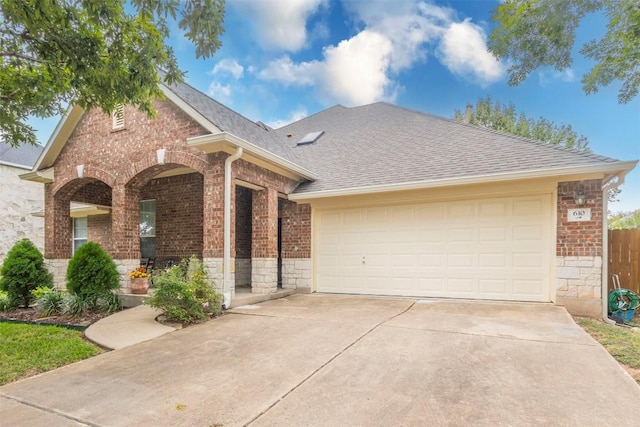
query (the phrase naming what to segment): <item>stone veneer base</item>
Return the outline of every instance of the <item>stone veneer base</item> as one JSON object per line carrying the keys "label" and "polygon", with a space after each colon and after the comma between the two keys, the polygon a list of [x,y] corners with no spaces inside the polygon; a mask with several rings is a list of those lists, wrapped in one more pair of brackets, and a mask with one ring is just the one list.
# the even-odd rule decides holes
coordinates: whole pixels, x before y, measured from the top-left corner
{"label": "stone veneer base", "polygon": [[278,267],[277,258],[252,258],[252,273],[251,275],[252,293],[273,293],[277,291]]}
{"label": "stone veneer base", "polygon": [[285,258],[282,261],[282,288],[287,289],[310,288],[311,284],[311,268],[312,262],[310,258],[301,258],[297,259]]}

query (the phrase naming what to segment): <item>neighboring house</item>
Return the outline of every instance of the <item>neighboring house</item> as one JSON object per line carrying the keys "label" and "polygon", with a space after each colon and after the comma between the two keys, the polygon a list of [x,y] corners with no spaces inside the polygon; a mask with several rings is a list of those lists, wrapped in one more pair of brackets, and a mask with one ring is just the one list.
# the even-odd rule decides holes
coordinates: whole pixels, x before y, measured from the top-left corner
{"label": "neighboring house", "polygon": [[[236,286],[250,285],[253,293],[273,293],[281,286],[302,291],[548,302],[566,305],[573,314],[602,314],[602,290],[607,276],[603,253],[607,188],[618,183],[637,164],[574,151],[447,120],[381,102],[354,108],[336,106],[277,130],[251,121],[187,85],[170,86],[161,85],[167,100],[155,102],[159,117],[154,121],[130,106],[110,117],[97,110],[71,109],[57,127],[32,171],[21,177],[45,184],[45,253],[59,285],[74,248],[88,239],[99,243],[111,253],[126,285],[126,272],[138,266],[141,258],[173,259],[195,255],[201,258],[229,304]],[[71,202],[87,206],[83,215],[72,214]]]}
{"label": "neighboring house", "polygon": [[19,175],[31,170],[43,147],[31,145],[25,145],[14,147],[0,141],[0,265],[2,264],[8,252],[15,243],[24,238],[28,238],[42,251],[44,247],[44,219],[31,215],[38,211],[42,211],[44,206],[44,196],[41,185],[21,180]]}

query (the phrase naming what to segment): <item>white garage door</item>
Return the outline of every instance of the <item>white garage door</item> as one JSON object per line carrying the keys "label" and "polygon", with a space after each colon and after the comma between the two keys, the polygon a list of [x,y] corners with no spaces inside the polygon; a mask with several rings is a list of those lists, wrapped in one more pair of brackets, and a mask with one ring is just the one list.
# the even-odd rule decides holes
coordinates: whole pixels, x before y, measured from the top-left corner
{"label": "white garage door", "polygon": [[525,301],[548,301],[551,245],[551,195],[530,196],[344,209],[336,210],[318,210],[314,215],[315,279],[317,291],[322,292],[512,300]]}

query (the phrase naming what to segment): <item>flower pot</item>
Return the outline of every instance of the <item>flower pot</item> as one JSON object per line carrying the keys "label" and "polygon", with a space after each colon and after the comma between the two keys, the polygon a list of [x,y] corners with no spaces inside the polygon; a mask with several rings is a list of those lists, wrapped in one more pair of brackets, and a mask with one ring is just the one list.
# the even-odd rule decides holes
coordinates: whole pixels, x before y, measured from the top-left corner
{"label": "flower pot", "polygon": [[146,294],[149,287],[149,279],[147,278],[134,278],[132,279],[131,280],[131,286],[130,286],[132,295],[133,294]]}

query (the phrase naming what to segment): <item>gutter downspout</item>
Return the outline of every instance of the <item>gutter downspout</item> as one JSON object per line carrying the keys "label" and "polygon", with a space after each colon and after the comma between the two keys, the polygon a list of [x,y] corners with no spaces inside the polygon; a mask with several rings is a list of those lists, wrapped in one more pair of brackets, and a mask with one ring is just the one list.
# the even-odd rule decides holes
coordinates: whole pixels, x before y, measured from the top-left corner
{"label": "gutter downspout", "polygon": [[603,203],[602,240],[603,244],[602,269],[601,291],[602,307],[602,318],[604,322],[613,325],[617,323],[608,318],[608,246],[608,194],[609,190],[616,188],[623,184],[625,179],[625,174],[620,174],[616,176],[619,178],[614,182],[612,182],[614,177],[611,177],[603,187]]}
{"label": "gutter downspout", "polygon": [[243,153],[243,148],[237,146],[235,153],[231,155],[225,160],[224,171],[224,216],[223,227],[224,237],[223,260],[223,309],[229,309],[231,301],[231,286],[230,263],[231,223],[230,219],[231,211],[231,167],[233,162],[241,157]]}

